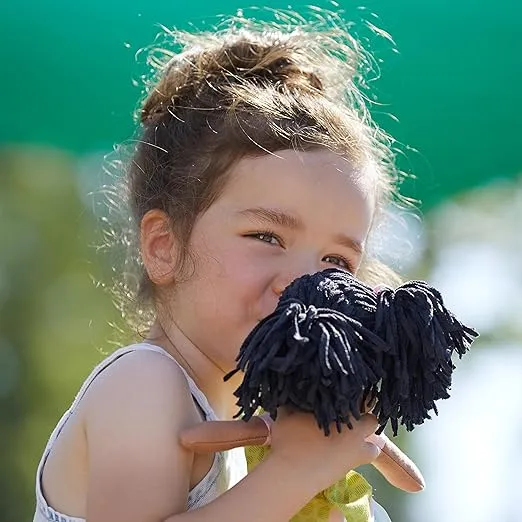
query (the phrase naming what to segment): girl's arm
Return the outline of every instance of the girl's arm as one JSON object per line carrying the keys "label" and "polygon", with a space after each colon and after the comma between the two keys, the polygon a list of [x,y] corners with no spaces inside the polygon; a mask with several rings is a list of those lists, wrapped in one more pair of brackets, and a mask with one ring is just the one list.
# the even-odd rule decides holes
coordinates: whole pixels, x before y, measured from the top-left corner
{"label": "girl's arm", "polygon": [[202,508],[169,517],[165,522],[245,522],[288,522],[318,491],[314,478],[308,470],[305,474],[294,467],[286,465],[282,461],[269,456],[233,488]]}
{"label": "girl's arm", "polygon": [[147,351],[128,354],[97,377],[84,397],[84,418],[88,452],[88,486],[86,516],[87,522],[160,522],[173,514],[185,511],[193,462],[193,453],[184,449],[178,444],[177,435],[180,429],[201,421],[193,401],[186,379],[178,366],[163,355]]}
{"label": "girl's arm", "polygon": [[125,356],[117,365],[111,366],[97,378],[85,398],[85,421],[89,456],[88,487],[86,517],[88,522],[171,522],[242,521],[248,518],[249,522],[286,522],[311,498],[351,468],[372,461],[377,455],[376,447],[363,439],[376,429],[376,422],[370,415],[358,422],[354,429],[326,438],[309,414],[295,414],[280,418],[273,426],[271,455],[235,487],[204,507],[187,513],[186,504],[194,455],[179,444],[179,432],[200,421],[184,376],[177,366],[160,354],[136,352]]}
{"label": "girl's arm", "polygon": [[242,522],[246,519],[250,522],[287,522],[319,491],[327,488],[350,469],[373,461],[379,454],[378,447],[364,440],[377,429],[377,420],[371,415],[365,415],[358,421],[352,420],[354,430],[345,430],[340,434],[332,432],[328,438],[318,429],[316,421],[309,413],[294,413],[286,416],[279,414],[278,419],[272,426],[271,451],[267,458],[258,465],[247,476],[232,489],[200,509],[170,517],[166,522],[213,522],[217,520],[229,522]]}

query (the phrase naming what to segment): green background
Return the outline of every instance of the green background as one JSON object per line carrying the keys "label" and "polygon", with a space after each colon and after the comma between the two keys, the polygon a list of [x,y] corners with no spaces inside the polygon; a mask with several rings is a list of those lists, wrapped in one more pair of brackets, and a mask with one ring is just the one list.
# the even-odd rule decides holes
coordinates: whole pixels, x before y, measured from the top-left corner
{"label": "green background", "polygon": [[[416,175],[419,180],[405,185],[407,195],[420,198],[427,209],[449,194],[483,182],[492,176],[512,176],[522,160],[522,66],[520,36],[522,4],[516,0],[439,0],[435,2],[379,0],[365,2],[362,10],[359,3],[344,1],[339,4],[346,12],[346,19],[358,20],[363,17],[392,34],[399,52],[383,51],[382,79],[376,83],[376,92],[383,106],[374,108],[375,117],[399,142],[407,155],[400,160],[401,168]],[[5,5],[1,9],[0,56],[2,81],[0,85],[1,115],[0,142],[35,142],[49,144],[79,153],[110,149],[114,143],[128,138],[134,128],[131,115],[141,90],[132,84],[144,71],[143,63],[136,63],[135,52],[152,42],[160,24],[187,28],[190,21],[198,27],[218,14],[234,13],[239,8],[249,7],[237,1],[201,2],[98,0],[83,2],[29,0]],[[287,8],[287,2],[271,2],[265,4],[277,8]]]}

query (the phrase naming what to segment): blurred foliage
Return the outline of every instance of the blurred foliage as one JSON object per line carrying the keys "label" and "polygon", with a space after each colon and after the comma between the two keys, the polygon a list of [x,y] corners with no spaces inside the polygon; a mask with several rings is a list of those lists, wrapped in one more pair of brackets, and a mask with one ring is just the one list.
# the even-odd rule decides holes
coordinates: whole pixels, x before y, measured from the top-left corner
{"label": "blurred foliage", "polygon": [[91,277],[102,277],[102,265],[91,245],[97,241],[93,217],[87,212],[77,193],[74,158],[55,151],[24,149],[0,150],[0,438],[2,445],[0,468],[0,521],[30,520],[34,509],[34,489],[35,467],[48,437],[59,417],[69,405],[79,386],[94,363],[100,359],[112,334],[108,323],[115,314],[109,297],[94,286]]}

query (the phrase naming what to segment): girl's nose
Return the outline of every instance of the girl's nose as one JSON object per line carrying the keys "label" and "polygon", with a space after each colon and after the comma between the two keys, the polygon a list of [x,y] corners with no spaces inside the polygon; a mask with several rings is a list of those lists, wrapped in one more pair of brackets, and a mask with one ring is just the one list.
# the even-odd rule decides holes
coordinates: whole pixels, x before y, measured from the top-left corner
{"label": "girl's nose", "polygon": [[301,259],[300,261],[295,261],[289,266],[282,268],[278,275],[274,279],[272,285],[272,290],[278,297],[282,294],[286,287],[296,279],[306,274],[312,274],[319,271],[320,267],[315,259]]}

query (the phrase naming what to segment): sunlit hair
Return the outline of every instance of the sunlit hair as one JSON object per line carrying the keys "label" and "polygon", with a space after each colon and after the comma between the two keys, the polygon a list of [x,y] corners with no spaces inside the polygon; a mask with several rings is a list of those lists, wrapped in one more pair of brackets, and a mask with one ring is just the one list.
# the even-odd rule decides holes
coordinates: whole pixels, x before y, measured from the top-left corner
{"label": "sunlit hair", "polygon": [[[149,63],[154,69],[153,79],[148,83],[145,98],[137,113],[140,124],[140,134],[129,161],[124,166],[123,186],[107,194],[117,200],[124,194],[130,215],[119,230],[111,224],[108,240],[129,246],[132,252],[116,281],[115,296],[123,312],[127,303],[139,303],[138,312],[143,320],[155,290],[142,267],[134,270],[134,261],[139,260],[137,233],[142,218],[150,209],[162,209],[170,218],[170,223],[182,247],[178,268],[185,268],[192,255],[186,248],[195,221],[221,194],[232,166],[245,157],[256,157],[287,149],[306,151],[328,149],[346,158],[353,167],[371,177],[377,203],[375,220],[393,196],[398,177],[389,137],[375,125],[368,110],[365,93],[365,76],[372,68],[372,59],[336,16],[323,13],[313,21],[278,12],[274,22],[260,22],[240,16],[229,19],[211,31],[195,33],[165,29],[162,43],[150,49]],[[397,281],[393,271],[365,255],[358,277],[369,283]]]}

